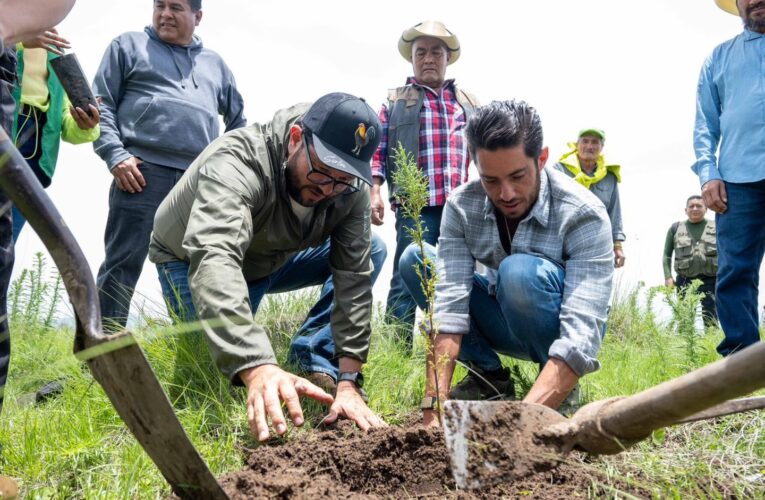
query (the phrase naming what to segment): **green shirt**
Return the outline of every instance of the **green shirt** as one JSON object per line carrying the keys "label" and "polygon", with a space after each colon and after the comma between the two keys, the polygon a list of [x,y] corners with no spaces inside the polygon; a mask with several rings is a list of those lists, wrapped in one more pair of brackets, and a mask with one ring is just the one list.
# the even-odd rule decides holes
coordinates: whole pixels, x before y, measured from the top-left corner
{"label": "green shirt", "polygon": [[358,192],[322,201],[315,207],[310,224],[304,225],[293,211],[285,186],[286,143],[290,128],[311,106],[303,103],[277,112],[270,124],[255,124],[229,132],[209,145],[190,167],[157,210],[149,252],[150,261],[157,263],[180,260],[190,262],[189,283],[194,303],[208,338],[212,354],[219,368],[236,383],[241,370],[268,363],[277,364],[266,330],[254,322],[248,295],[247,282],[270,275],[298,251],[321,244],[330,238],[330,264],[335,290],[335,299],[331,321],[337,356],[348,356],[364,362],[368,355],[372,299],[370,248],[370,194],[366,187]]}

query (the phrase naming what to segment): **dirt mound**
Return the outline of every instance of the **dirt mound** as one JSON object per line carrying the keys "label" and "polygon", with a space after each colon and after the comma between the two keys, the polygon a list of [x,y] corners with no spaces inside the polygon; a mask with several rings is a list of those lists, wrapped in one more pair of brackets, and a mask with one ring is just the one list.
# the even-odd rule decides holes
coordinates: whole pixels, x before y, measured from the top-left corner
{"label": "dirt mound", "polygon": [[[594,485],[603,481],[602,477],[593,476],[593,472],[570,464],[563,464],[553,470],[530,472],[528,477],[510,482],[501,482],[476,490],[456,490],[449,466],[449,458],[441,429],[425,429],[419,426],[397,427],[375,430],[365,434],[345,422],[336,428],[305,434],[280,445],[261,446],[251,454],[244,469],[221,478],[222,485],[231,498],[240,499],[260,497],[305,499],[323,496],[348,499],[397,497],[405,496],[410,497],[494,498],[502,496],[523,496],[533,498],[565,498],[604,492]],[[636,490],[625,485],[614,485],[635,495],[650,496],[647,492]]]}

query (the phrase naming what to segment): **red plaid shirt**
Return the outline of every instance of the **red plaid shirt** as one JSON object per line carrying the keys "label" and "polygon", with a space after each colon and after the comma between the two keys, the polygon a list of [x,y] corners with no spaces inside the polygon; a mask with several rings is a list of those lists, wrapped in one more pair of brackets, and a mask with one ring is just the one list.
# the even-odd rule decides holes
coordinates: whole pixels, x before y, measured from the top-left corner
{"label": "red plaid shirt", "polygon": [[[470,160],[464,135],[466,123],[466,114],[456,98],[454,80],[446,80],[439,95],[427,86],[420,85],[411,76],[406,82],[422,88],[425,93],[420,115],[418,167],[425,173],[429,183],[430,206],[443,206],[449,194],[456,188],[468,180],[468,169]],[[387,107],[384,103],[378,115],[383,128],[382,139],[372,161],[372,175],[386,179],[386,162],[388,155],[388,130],[389,120]],[[395,210],[395,200],[391,200],[392,206]]]}

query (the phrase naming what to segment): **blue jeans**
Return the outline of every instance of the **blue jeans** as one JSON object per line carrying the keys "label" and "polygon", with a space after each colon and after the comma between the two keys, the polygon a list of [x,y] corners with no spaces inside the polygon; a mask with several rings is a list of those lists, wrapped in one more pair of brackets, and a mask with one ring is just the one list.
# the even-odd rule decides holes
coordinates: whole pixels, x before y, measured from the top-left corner
{"label": "blue jeans", "polygon": [[724,340],[718,345],[717,350],[721,355],[726,356],[759,341],[758,292],[760,266],[765,252],[765,225],[762,218],[765,211],[765,180],[759,182],[738,184],[725,182],[728,198],[726,213],[716,215],[718,266],[716,293],[718,318],[725,335]]}
{"label": "blue jeans", "polygon": [[[30,168],[44,188],[50,187],[51,179],[42,169],[39,163],[43,153],[42,140],[42,131],[47,121],[47,114],[35,108],[25,105],[20,107],[17,122],[17,135],[19,139],[26,137],[26,142],[15,145],[25,159]],[[16,242],[27,220],[14,205],[13,210],[13,241]]]}
{"label": "blue jeans", "polygon": [[[288,362],[294,365],[299,372],[323,372],[337,379],[338,371],[338,362],[335,356],[335,347],[331,329],[330,320],[334,296],[334,289],[329,262],[330,244],[328,239],[323,245],[298,252],[283,265],[269,276],[248,282],[249,298],[253,314],[255,314],[262,299],[265,294],[287,292],[310,286],[323,285],[319,299],[309,312],[306,319],[293,338],[288,355]],[[157,264],[160,283],[171,314],[175,314],[182,321],[196,321],[196,313],[188,283],[188,274],[189,264],[184,261],[172,261],[167,263]],[[387,255],[387,250],[383,239],[373,233],[371,240],[371,259],[373,264],[372,285],[375,281]]]}
{"label": "blue jeans", "polygon": [[113,181],[110,189],[109,200],[109,211],[105,232],[105,259],[98,272],[97,281],[99,299],[105,330],[112,331],[124,328],[127,322],[132,296],[146,260],[155,213],[159,205],[182,176],[185,171],[144,162],[138,166],[147,184],[139,194],[120,190]]}
{"label": "blue jeans", "polygon": [[[489,295],[488,280],[482,275],[475,273],[469,303],[470,327],[461,344],[459,359],[488,372],[502,367],[498,353],[535,362],[542,366],[547,362],[549,349],[553,342],[559,338],[560,314],[565,273],[560,266],[549,260],[525,254],[515,254],[505,258],[499,266],[496,287],[496,295]],[[418,248],[412,245],[404,251],[401,260],[402,276],[407,287],[421,308],[425,308],[425,298],[413,266],[421,265],[422,259]],[[430,258],[435,260],[435,247],[425,246]]]}
{"label": "blue jeans", "polygon": [[[412,242],[411,237],[406,229],[414,227],[414,221],[404,216],[402,211],[399,207],[396,211],[396,232],[397,238],[393,264],[393,269],[389,292],[387,299],[386,313],[389,320],[394,320],[406,329],[405,340],[411,345],[413,326],[417,304],[405,285],[400,272],[400,259],[403,252]],[[443,210],[443,206],[425,207],[420,214],[423,225],[427,230],[424,235],[424,240],[431,245],[436,245],[440,232],[440,224]]]}

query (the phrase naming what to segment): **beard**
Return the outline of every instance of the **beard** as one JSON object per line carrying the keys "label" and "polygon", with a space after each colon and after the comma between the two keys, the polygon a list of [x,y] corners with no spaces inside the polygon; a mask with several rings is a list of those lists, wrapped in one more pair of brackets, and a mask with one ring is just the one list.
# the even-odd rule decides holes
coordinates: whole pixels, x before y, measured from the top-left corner
{"label": "beard", "polygon": [[751,16],[751,12],[754,7],[758,7],[762,6],[763,2],[757,2],[759,3],[749,5],[746,11],[746,14],[744,20],[744,24],[747,29],[754,32],[761,33],[765,33],[765,18],[761,18],[757,19]]}
{"label": "beard", "polygon": [[297,173],[297,162],[296,155],[293,155],[293,157],[287,160],[285,171],[285,180],[287,193],[293,200],[302,206],[307,207],[312,207],[317,205],[323,199],[315,200],[307,200],[303,194],[306,191],[312,191],[318,189],[312,184],[305,184],[301,186],[301,180]]}

